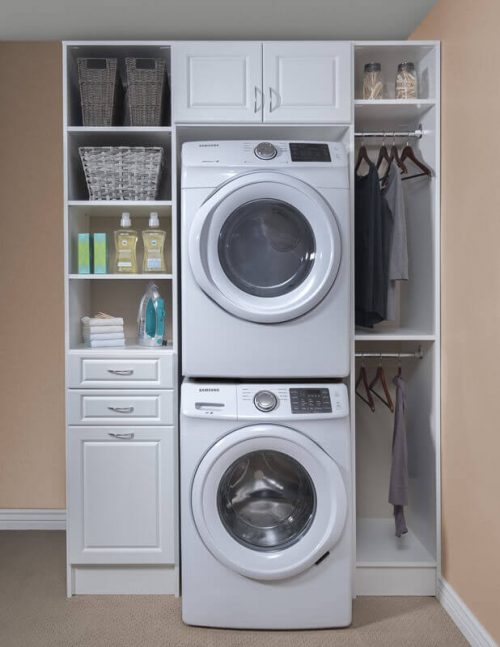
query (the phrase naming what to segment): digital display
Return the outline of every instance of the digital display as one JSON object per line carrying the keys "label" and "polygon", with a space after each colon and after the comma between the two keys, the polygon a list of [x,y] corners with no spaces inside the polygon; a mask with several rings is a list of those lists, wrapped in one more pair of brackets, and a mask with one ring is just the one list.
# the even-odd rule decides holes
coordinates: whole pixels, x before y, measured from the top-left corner
{"label": "digital display", "polygon": [[290,393],[291,409],[293,414],[310,413],[331,413],[332,409],[330,396],[328,388],[290,388]]}
{"label": "digital display", "polygon": [[331,162],[331,158],[328,144],[302,143],[289,143],[292,162]]}

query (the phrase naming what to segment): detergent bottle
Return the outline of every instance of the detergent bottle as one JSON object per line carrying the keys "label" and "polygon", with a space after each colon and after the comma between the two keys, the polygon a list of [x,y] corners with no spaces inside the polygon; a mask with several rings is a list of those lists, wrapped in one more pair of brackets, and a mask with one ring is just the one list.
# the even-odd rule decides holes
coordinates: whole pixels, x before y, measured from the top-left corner
{"label": "detergent bottle", "polygon": [[154,283],[150,282],[141,300],[138,313],[138,340],[140,345],[157,347],[163,345],[163,340],[165,332],[165,303],[163,298],[161,298],[158,288]]}

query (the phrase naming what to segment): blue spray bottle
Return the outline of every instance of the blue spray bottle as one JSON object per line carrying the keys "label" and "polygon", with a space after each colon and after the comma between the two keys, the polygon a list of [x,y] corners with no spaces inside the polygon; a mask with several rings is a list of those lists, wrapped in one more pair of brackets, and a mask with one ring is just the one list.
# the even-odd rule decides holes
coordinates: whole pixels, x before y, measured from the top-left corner
{"label": "blue spray bottle", "polygon": [[149,283],[145,293],[141,300],[138,313],[138,340],[140,345],[157,347],[162,345],[165,332],[165,303],[163,298],[161,298],[158,288],[154,283]]}

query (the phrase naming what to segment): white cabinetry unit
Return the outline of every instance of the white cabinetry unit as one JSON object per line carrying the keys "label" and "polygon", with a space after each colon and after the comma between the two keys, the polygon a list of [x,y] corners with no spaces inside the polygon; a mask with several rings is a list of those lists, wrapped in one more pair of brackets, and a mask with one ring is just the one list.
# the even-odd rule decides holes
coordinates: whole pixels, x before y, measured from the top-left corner
{"label": "white cabinetry unit", "polygon": [[198,122],[203,123],[214,122],[346,123],[351,120],[351,42],[327,42],[205,43],[184,43],[176,45],[173,56],[173,74],[176,85],[174,100],[174,119],[181,123]]}
{"label": "white cabinetry unit", "polygon": [[173,73],[176,84],[173,100],[175,120],[181,122],[260,122],[262,111],[262,47],[260,43],[242,42],[236,43],[232,42],[212,43],[183,43],[176,45],[173,54]]}
{"label": "white cabinetry unit", "polygon": [[[164,42],[137,43],[73,42],[64,44],[65,246],[66,329],[67,517],[68,595],[79,593],[178,593],[177,462],[177,352],[176,219],[176,190],[175,135],[170,122],[171,109],[168,101],[164,101],[162,114],[156,126],[131,126],[123,116],[125,110],[117,110],[109,126],[83,126],[78,79],[78,59],[115,59],[121,78],[125,78],[125,58],[163,59],[171,87],[170,61],[171,44]],[[161,147],[165,153],[156,200],[90,200],[78,151],[81,146]],[[150,279],[156,283],[166,306],[166,345],[150,348],[137,345],[137,313],[140,300]],[[88,348],[82,341],[81,318],[101,311],[124,318],[125,347],[116,348]],[[138,274],[113,274],[114,260],[113,231],[119,228],[122,211],[130,212],[133,227],[138,233]],[[141,273],[143,248],[140,231],[148,228],[148,217],[151,211],[158,212],[161,229],[166,231],[165,254],[166,271],[152,274]],[[104,232],[108,241],[108,267],[106,274],[78,274],[78,234]]]}
{"label": "white cabinetry unit", "polygon": [[173,427],[133,427],[114,429],[110,427],[70,427],[68,451],[69,487],[68,505],[72,511],[69,541],[71,564],[171,564],[175,562],[175,529],[176,520],[174,499],[164,495],[176,489],[175,444]]}

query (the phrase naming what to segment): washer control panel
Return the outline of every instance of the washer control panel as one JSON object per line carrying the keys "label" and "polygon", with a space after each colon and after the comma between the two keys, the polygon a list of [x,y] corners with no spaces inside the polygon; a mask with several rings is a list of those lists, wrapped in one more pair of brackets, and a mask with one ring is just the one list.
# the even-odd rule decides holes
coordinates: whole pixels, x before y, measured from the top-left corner
{"label": "washer control panel", "polygon": [[290,396],[291,410],[292,414],[303,414],[328,413],[332,413],[332,407],[329,388],[290,388]]}
{"label": "washer control panel", "polygon": [[254,403],[256,407],[259,411],[266,412],[273,411],[277,407],[278,403],[278,399],[275,394],[271,391],[267,390],[261,390],[256,393],[254,397]]}

